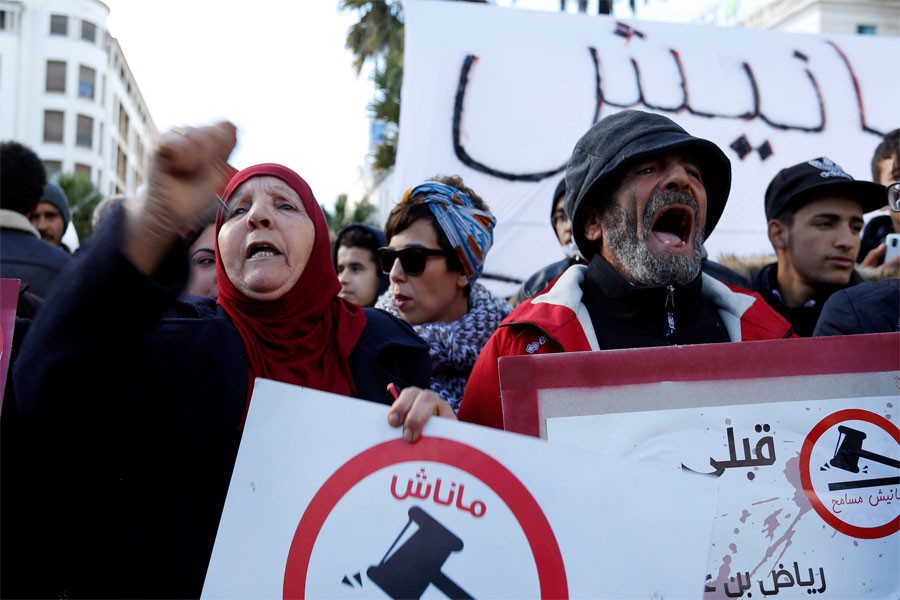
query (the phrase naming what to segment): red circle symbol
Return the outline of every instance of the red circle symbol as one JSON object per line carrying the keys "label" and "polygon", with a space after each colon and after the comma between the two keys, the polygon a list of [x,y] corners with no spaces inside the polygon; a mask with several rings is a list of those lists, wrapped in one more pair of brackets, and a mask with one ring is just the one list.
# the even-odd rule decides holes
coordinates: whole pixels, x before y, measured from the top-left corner
{"label": "red circle symbol", "polygon": [[529,491],[505,466],[481,451],[465,444],[444,438],[424,437],[412,445],[402,440],[394,440],[371,447],[352,458],[333,473],[314,496],[299,522],[288,553],[283,590],[283,598],[306,598],[307,574],[314,544],[327,518],[340,500],[362,479],[383,468],[404,462],[427,461],[445,464],[465,471],[478,478],[490,487],[510,509],[523,530],[536,564],[541,597],[568,598],[567,580],[561,552],[552,529],[539,505]]}
{"label": "red circle symbol", "polygon": [[863,527],[849,523],[839,518],[828,509],[814,489],[810,470],[813,448],[824,433],[839,423],[850,421],[861,421],[869,423],[886,431],[890,437],[900,444],[900,429],[885,418],[866,410],[858,409],[845,409],[832,414],[821,421],[811,430],[803,444],[800,454],[800,476],[803,489],[812,506],[822,519],[836,530],[848,535],[864,539],[875,539],[885,537],[900,531],[900,515],[885,523],[874,527]]}

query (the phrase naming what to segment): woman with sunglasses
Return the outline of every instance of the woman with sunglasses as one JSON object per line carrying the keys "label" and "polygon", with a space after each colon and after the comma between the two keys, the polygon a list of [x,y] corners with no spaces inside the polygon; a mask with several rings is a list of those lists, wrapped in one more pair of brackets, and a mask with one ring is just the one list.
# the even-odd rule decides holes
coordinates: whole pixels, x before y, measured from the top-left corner
{"label": "woman with sunglasses", "polygon": [[[260,377],[392,405],[386,419],[413,442],[430,415],[454,416],[450,406],[427,387],[429,370],[427,348],[406,323],[375,309],[364,309],[337,296],[341,288],[331,262],[328,230],[324,215],[307,183],[291,169],[274,163],[253,166],[236,173],[227,183],[214,228],[218,299],[179,295],[188,279],[187,247],[177,233],[214,205],[225,180],[225,162],[236,141],[235,127],[225,123],[162,136],[149,170],[145,199],[113,214],[68,271],[59,294],[47,300],[27,336],[15,366],[15,390],[22,420],[56,449],[41,475],[66,494],[45,494],[42,501],[50,505],[40,516],[48,555],[39,558],[50,582],[42,594],[105,597],[196,597],[200,595],[256,377]],[[403,389],[396,401],[388,390],[389,383]],[[340,422],[313,425],[332,426],[340,436]]]}
{"label": "woman with sunglasses", "polygon": [[484,344],[511,308],[507,302],[496,297],[476,281],[482,272],[484,262],[492,243],[492,233],[496,220],[480,197],[467,187],[458,176],[434,178],[406,191],[401,202],[395,206],[384,227],[389,246],[379,250],[380,267],[390,277],[390,288],[375,305],[407,321],[429,345],[432,364],[431,387],[457,411],[471,369]]}

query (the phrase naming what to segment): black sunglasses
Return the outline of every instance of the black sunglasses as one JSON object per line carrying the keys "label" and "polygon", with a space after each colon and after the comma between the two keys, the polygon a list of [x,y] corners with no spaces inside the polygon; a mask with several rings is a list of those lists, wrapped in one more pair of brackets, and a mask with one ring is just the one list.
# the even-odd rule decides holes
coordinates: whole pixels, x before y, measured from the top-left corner
{"label": "black sunglasses", "polygon": [[395,262],[398,258],[405,273],[410,276],[416,276],[423,273],[426,266],[427,258],[431,256],[448,256],[448,252],[441,249],[435,249],[420,247],[409,247],[398,250],[388,247],[383,247],[378,249],[378,258],[380,267],[384,273],[390,273]]}

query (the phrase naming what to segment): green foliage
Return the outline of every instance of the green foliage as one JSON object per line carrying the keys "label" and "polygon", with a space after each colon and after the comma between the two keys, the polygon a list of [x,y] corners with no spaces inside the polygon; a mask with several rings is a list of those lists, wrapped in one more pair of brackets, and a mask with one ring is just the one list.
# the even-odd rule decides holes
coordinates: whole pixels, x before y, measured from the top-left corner
{"label": "green foliage", "polygon": [[[403,69],[403,44],[404,28],[401,2],[397,0],[339,0],[339,11],[355,11],[360,19],[347,31],[346,48],[354,54],[354,66],[358,75],[367,61],[371,61],[374,66],[372,79],[376,89],[376,96],[369,106],[373,118],[385,122],[385,141],[374,151],[373,166],[377,174],[394,166],[399,132],[400,98]],[[483,3],[487,0],[463,0]]]}
{"label": "green foliage", "polygon": [[89,238],[92,232],[91,221],[93,210],[102,198],[100,193],[91,181],[89,177],[80,173],[60,173],[57,179],[57,183],[65,192],[67,197],[73,224],[76,230],[80,244]]}
{"label": "green foliage", "polygon": [[348,212],[349,206],[347,194],[341,194],[336,197],[334,207],[334,211],[330,212],[324,205],[322,207],[328,226],[331,240],[334,240],[341,228],[352,223],[360,223],[380,227],[375,221],[376,213],[376,207],[366,197],[354,206],[352,212]]}

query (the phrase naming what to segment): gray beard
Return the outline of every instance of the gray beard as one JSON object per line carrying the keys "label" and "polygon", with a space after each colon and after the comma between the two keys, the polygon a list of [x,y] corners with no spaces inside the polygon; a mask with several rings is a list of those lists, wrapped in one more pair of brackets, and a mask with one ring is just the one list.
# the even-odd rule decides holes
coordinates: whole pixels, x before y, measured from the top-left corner
{"label": "gray beard", "polygon": [[[628,213],[616,201],[609,203],[602,216],[603,234],[625,272],[636,284],[646,286],[656,286],[670,283],[687,284],[700,273],[703,238],[703,233],[699,219],[699,207],[691,194],[668,190],[655,193],[645,211],[643,222],[643,236],[639,238],[636,221],[632,215]],[[691,244],[693,251],[692,256],[679,256],[667,254],[659,257],[650,252],[648,242],[654,215],[665,205],[679,204],[687,206],[694,211],[694,230]]]}

